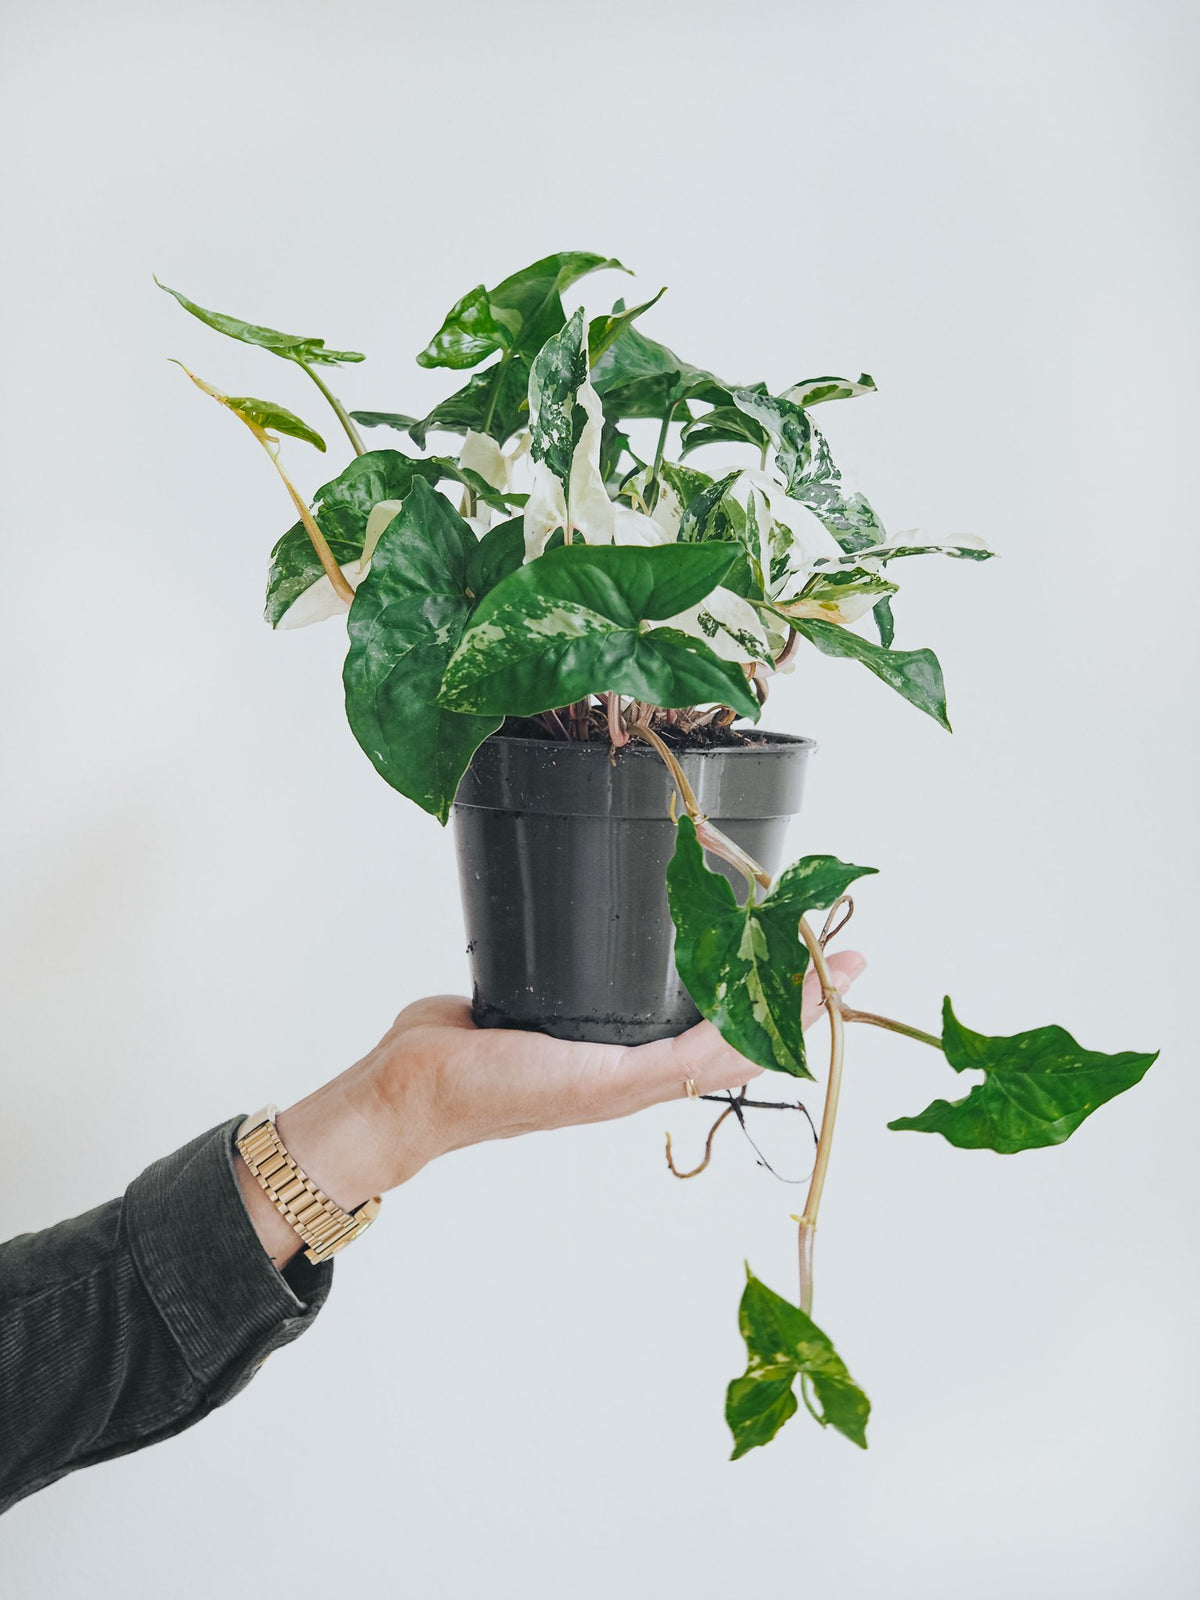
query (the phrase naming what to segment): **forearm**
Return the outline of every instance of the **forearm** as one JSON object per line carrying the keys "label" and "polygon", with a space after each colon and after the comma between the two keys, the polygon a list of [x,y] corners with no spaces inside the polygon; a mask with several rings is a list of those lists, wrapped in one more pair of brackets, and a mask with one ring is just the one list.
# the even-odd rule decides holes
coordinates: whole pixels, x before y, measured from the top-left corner
{"label": "forearm", "polygon": [[[424,1125],[414,1103],[406,1104],[404,1080],[392,1085],[386,1102],[382,1101],[377,1070],[370,1056],[275,1117],[276,1127],[284,1147],[311,1181],[344,1210],[351,1213],[373,1195],[380,1194],[415,1174],[428,1158],[422,1137]],[[245,1206],[267,1256],[281,1270],[303,1247],[303,1241],[270,1201],[244,1161],[236,1161],[237,1178]]]}
{"label": "forearm", "polygon": [[189,1427],[248,1383],[267,1352],[295,1338],[312,1321],[329,1290],[332,1267],[293,1261],[284,1277],[270,1264],[239,1196],[230,1123],[209,1132],[148,1169],[117,1199],[68,1222],[0,1244],[0,1510],[70,1471],[141,1447]]}

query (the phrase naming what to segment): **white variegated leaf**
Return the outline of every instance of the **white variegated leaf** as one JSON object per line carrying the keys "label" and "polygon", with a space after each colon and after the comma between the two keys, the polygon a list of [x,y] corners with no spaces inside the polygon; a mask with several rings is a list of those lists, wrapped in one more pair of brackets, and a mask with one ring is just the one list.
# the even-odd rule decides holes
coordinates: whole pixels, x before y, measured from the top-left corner
{"label": "white variegated leaf", "polygon": [[723,660],[744,663],[756,660],[771,664],[774,659],[764,623],[753,606],[741,597],[722,587],[718,587],[698,605],[670,619],[664,626],[673,627],[702,640]]}

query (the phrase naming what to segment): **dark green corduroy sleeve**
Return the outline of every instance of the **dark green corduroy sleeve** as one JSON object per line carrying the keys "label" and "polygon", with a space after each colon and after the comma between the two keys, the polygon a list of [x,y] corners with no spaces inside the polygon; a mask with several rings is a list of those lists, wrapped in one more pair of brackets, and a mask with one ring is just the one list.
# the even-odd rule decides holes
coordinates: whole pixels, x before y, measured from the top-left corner
{"label": "dark green corduroy sleeve", "polygon": [[298,1337],[314,1319],[331,1287],[333,1263],[313,1267],[300,1254],[280,1273],[269,1259],[246,1212],[234,1170],[236,1117],[153,1164],[132,1183],[124,1195],[68,1222],[0,1244],[0,1511],[69,1472],[165,1439],[195,1423],[244,1387],[270,1352]]}

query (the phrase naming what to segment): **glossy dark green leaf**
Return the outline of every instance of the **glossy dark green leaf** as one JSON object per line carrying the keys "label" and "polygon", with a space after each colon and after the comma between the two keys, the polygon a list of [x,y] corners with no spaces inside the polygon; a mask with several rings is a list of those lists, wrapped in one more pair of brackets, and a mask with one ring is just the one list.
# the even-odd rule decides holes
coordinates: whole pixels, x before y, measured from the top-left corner
{"label": "glossy dark green leaf", "polygon": [[350,415],[353,421],[364,427],[370,428],[385,427],[405,433],[418,421],[414,417],[404,414],[374,411],[352,411]]}
{"label": "glossy dark green leaf", "polygon": [[642,417],[662,418],[672,406],[690,398],[717,404],[728,403],[729,387],[711,373],[681,360],[666,347],[646,337],[637,327],[626,327],[597,361],[591,373],[591,383],[603,400],[606,414],[615,419]]}
{"label": "glossy dark green leaf", "polygon": [[828,856],[808,856],[784,870],[767,896],[740,906],[726,877],[707,868],[693,822],[686,816],[679,821],[675,851],[667,871],[668,899],[676,930],[675,965],[700,1013],[714,1024],[732,1047],[762,1067],[809,1078],[801,1023],[803,982],[810,959],[798,929],[806,912],[831,906],[851,883],[877,869],[851,865]]}
{"label": "glossy dark green leaf", "polygon": [[272,402],[245,396],[238,397],[228,396],[224,402],[228,408],[239,413],[259,426],[312,444],[323,453],[327,450],[324,440],[318,433],[288,409]]}
{"label": "glossy dark green leaf", "polygon": [[588,377],[584,315],[581,307],[562,328],[547,341],[534,358],[531,369],[528,393],[532,457],[537,461],[543,461],[565,485],[569,477],[572,458],[587,419],[577,400],[578,391]]}
{"label": "glossy dark green leaf", "polygon": [[904,651],[885,648],[835,623],[811,619],[794,621],[794,627],[827,656],[857,660],[912,704],[932,717],[950,732],[942,671],[936,655],[929,649]]}
{"label": "glossy dark green leaf", "polygon": [[618,261],[587,252],[563,252],[544,258],[514,274],[489,291],[481,285],[470,291],[450,310],[441,328],[416,360],[424,367],[470,368],[497,352],[532,357],[565,322],[560,293],[587,274],[607,268],[627,271]]}
{"label": "glossy dark green leaf", "polygon": [[826,376],[802,380],[784,392],[782,398],[802,407],[807,407],[820,403],[853,397],[875,392],[876,386],[870,375],[862,373],[857,380]]}
{"label": "glossy dark green leaf", "polygon": [[214,330],[242,342],[263,348],[280,357],[304,365],[331,365],[362,362],[365,358],[361,352],[332,350],[326,348],[323,340],[315,337],[290,335],[201,307],[178,291],[154,279],[159,287],[175,298],[184,309]]}
{"label": "glossy dark green leaf", "polygon": [[711,444],[749,444],[760,451],[771,443],[766,430],[752,417],[733,405],[714,407],[687,424],[682,431],[683,455],[688,455],[697,449]]}
{"label": "glossy dark green leaf", "polygon": [[475,599],[481,599],[503,579],[519,569],[524,564],[525,548],[523,519],[514,518],[490,529],[483,535],[472,553],[468,574],[468,586]]}
{"label": "glossy dark green leaf", "polygon": [[417,478],[396,518],[386,528],[374,552],[370,572],[358,588],[348,619],[350,643],[343,674],[347,715],[355,737],[385,781],[445,823],[458,783],[475,749],[501,722],[497,717],[458,714],[440,703],[438,696],[445,667],[460,639],[472,608],[467,580],[476,545],[475,535],[441,495]]}
{"label": "glossy dark green leaf", "polygon": [[[356,458],[334,479],[317,489],[313,504],[315,519],[340,567],[362,556],[368,517],[373,507],[382,501],[403,501],[417,477],[435,484],[444,474],[437,462],[409,458],[397,450],[383,449]],[[276,628],[295,601],[325,575],[302,523],[298,521],[283,535],[272,550],[264,618]]]}
{"label": "glossy dark green leaf", "polygon": [[873,614],[879,634],[881,645],[886,649],[890,649],[894,641],[895,629],[894,616],[890,596],[886,596],[873,606]]}
{"label": "glossy dark green leaf", "polygon": [[673,628],[650,626],[655,620],[670,618],[697,604],[717,586],[737,553],[733,548],[710,544],[699,546],[575,546],[551,550],[507,576],[482,600],[445,675],[442,702],[457,709],[495,715],[532,715],[600,692],[615,691],[663,707],[717,702],[756,720],[759,707],[739,667],[719,659],[705,644]]}
{"label": "glossy dark green leaf", "polygon": [[747,1372],[728,1386],[725,1415],[734,1437],[733,1460],[770,1441],[798,1408],[793,1390],[797,1379],[810,1385],[819,1410],[812,1409],[817,1421],[838,1431],[861,1448],[867,1449],[866,1429],[871,1403],[852,1378],[829,1337],[804,1312],[769,1289],[747,1269],[747,1282],[739,1308],[739,1329],[747,1345]]}
{"label": "glossy dark green leaf", "polygon": [[957,1020],[948,997],[944,1000],[942,1049],[955,1072],[982,1071],[985,1077],[961,1101],[936,1100],[917,1116],[900,1118],[888,1123],[890,1129],[937,1132],[959,1148],[988,1148],[1005,1154],[1060,1144],[1098,1107],[1138,1083],[1157,1058],[1157,1052],[1106,1054],[1086,1050],[1065,1030],[1054,1024],[1008,1037],[990,1037],[972,1032]]}
{"label": "glossy dark green leaf", "polygon": [[441,431],[462,434],[472,431],[489,435],[503,444],[526,424],[529,362],[524,356],[516,355],[500,360],[472,376],[465,386],[434,407],[426,416],[409,427],[410,436],[419,448],[425,448],[427,433]]}
{"label": "glossy dark green leaf", "polygon": [[594,365],[625,329],[656,304],[666,292],[665,285],[653,298],[632,308],[626,308],[623,301],[618,301],[611,313],[593,318],[588,325],[587,350],[589,365]]}

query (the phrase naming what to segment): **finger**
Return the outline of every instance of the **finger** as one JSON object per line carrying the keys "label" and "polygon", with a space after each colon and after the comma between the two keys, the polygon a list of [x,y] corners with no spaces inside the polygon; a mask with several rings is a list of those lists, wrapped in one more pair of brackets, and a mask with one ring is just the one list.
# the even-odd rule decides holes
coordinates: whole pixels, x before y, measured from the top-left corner
{"label": "finger", "polygon": [[738,1087],[759,1075],[763,1069],[746,1059],[725,1042],[712,1023],[704,1021],[678,1036],[631,1049],[627,1054],[622,1073],[622,1089],[630,1111],[688,1096],[687,1082],[691,1079],[699,1095]]}
{"label": "finger", "polygon": [[[859,951],[842,951],[828,958],[828,966],[839,994],[844,994],[865,969],[867,964],[865,957]],[[824,1009],[820,981],[815,970],[810,970],[805,979],[802,1003],[802,1025],[805,1030],[819,1019]]]}

